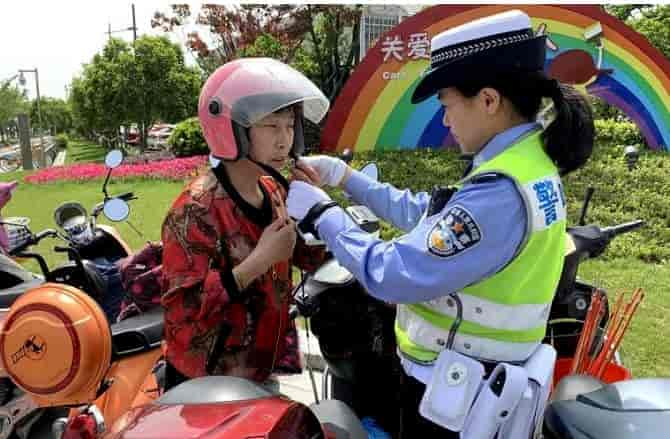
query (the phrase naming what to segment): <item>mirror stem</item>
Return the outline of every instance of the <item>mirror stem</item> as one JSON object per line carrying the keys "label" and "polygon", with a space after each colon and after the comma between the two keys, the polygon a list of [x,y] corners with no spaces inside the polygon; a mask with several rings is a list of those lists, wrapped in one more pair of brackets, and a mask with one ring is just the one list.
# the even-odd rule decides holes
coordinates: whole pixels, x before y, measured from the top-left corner
{"label": "mirror stem", "polygon": [[104,195],[104,201],[107,201],[109,198],[107,191],[107,185],[111,175],[112,170],[111,168],[109,169],[104,182],[103,185],[102,191]]}

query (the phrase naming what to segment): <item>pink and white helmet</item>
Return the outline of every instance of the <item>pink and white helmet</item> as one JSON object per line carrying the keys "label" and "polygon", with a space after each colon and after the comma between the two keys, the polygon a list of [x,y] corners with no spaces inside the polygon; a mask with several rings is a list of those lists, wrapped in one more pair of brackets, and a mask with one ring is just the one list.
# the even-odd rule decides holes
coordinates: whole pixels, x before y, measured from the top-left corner
{"label": "pink and white helmet", "polygon": [[214,158],[222,160],[236,160],[247,156],[249,149],[248,128],[266,116],[285,107],[296,104],[301,104],[296,115],[295,134],[291,154],[297,157],[304,151],[303,116],[315,123],[319,123],[329,109],[329,101],[316,85],[301,73],[286,64],[270,58],[242,58],[225,64],[217,69],[207,80],[202,89],[199,99],[198,115],[205,139]]}

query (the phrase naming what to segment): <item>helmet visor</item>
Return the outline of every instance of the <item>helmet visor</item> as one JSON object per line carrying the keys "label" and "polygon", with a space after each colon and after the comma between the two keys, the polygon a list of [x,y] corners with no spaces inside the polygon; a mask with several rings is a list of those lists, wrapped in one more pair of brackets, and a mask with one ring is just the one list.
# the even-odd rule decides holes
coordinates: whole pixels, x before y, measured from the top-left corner
{"label": "helmet visor", "polygon": [[247,58],[233,63],[237,66],[230,66],[231,70],[220,82],[217,89],[205,104],[210,115],[215,117],[219,115],[227,116],[237,123],[245,127],[250,127],[268,115],[287,106],[301,103],[304,116],[314,123],[319,123],[329,109],[329,101],[313,82],[301,73],[287,65],[275,60],[267,58]]}

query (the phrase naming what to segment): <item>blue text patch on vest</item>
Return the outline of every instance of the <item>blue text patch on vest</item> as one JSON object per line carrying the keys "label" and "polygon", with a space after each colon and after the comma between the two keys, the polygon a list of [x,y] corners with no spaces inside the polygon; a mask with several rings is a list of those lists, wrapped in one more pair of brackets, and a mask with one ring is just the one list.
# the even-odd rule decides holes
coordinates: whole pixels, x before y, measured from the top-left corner
{"label": "blue text patch on vest", "polygon": [[428,236],[427,246],[431,253],[443,257],[449,257],[460,253],[477,244],[481,239],[481,233],[480,228],[469,212],[460,206],[454,206],[448,210],[441,220],[436,223],[431,230]]}
{"label": "blue text patch on vest", "polygon": [[556,188],[551,180],[546,179],[538,182],[532,186],[535,192],[539,207],[544,213],[545,225],[549,226],[558,219],[557,214],[557,205],[559,202],[559,188]]}

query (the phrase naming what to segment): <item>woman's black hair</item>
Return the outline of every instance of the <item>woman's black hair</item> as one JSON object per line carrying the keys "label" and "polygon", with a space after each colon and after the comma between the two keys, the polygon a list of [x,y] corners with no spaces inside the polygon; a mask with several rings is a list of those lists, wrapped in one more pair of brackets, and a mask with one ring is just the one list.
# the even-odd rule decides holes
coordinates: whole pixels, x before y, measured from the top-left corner
{"label": "woman's black hair", "polygon": [[474,97],[482,88],[492,87],[509,100],[520,115],[530,121],[536,120],[544,96],[551,98],[554,104],[556,117],[542,134],[545,150],[559,169],[560,174],[564,175],[577,169],[586,163],[592,152],[595,133],[592,110],[586,98],[574,88],[547,77],[543,71],[498,75],[494,78],[477,78],[454,87],[466,97]]}

